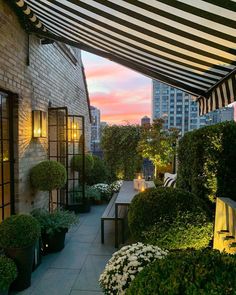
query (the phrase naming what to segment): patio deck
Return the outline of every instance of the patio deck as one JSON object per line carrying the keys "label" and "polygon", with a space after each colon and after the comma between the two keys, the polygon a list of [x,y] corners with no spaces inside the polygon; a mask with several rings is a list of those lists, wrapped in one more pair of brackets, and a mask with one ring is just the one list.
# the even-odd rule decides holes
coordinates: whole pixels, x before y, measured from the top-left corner
{"label": "patio deck", "polygon": [[106,264],[115,250],[114,245],[114,225],[110,226],[111,222],[106,222],[105,227],[105,244],[102,246],[100,239],[100,218],[107,205],[103,205],[99,206],[93,206],[90,213],[84,214],[80,214],[80,220],[78,225],[72,228],[67,235],[65,247],[61,252],[44,256],[41,264],[34,272],[32,276],[32,283],[31,287],[21,292],[15,293],[18,295],[90,295],[102,295],[103,293],[98,284],[98,279]]}

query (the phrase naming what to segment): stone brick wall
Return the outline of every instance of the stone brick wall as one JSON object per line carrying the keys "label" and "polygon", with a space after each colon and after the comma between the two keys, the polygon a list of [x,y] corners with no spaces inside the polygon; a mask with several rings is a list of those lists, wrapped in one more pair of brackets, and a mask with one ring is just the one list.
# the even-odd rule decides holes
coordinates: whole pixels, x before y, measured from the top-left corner
{"label": "stone brick wall", "polygon": [[60,107],[67,106],[69,115],[85,115],[86,137],[86,146],[90,147],[90,121],[84,82],[81,68],[82,64],[79,49],[73,49],[77,61],[76,65],[73,61],[63,49],[63,47],[56,43],[41,46],[40,39],[32,35],[29,36],[29,65],[27,65],[28,51],[28,36],[21,26],[16,15],[3,0],[0,0],[0,89],[3,91],[9,91],[17,94],[19,98],[15,102],[14,116],[15,132],[15,186],[16,212],[27,212],[36,207],[48,205],[47,194],[33,192],[29,184],[29,171],[31,167],[48,157],[47,148],[48,146],[47,139],[32,139],[32,118],[31,113],[33,109],[48,110],[49,101],[52,107]]}

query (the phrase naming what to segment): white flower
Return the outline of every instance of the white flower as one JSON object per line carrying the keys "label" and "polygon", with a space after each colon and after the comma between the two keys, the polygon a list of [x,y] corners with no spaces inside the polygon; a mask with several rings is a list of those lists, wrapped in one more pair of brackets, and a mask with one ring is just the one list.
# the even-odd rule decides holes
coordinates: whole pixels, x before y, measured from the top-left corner
{"label": "white flower", "polygon": [[149,263],[157,259],[161,259],[166,256],[167,252],[160,249],[159,247],[150,245],[145,245],[139,242],[135,244],[123,247],[119,251],[115,252],[107,264],[103,272],[100,277],[99,281],[101,286],[106,294],[119,295],[123,295],[128,287],[130,282],[134,279],[138,272],[139,272]]}

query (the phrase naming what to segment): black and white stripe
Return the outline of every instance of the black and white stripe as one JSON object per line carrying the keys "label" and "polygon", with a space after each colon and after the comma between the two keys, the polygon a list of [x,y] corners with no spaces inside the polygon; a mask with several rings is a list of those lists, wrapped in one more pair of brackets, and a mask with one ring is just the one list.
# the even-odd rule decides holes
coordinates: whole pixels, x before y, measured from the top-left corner
{"label": "black and white stripe", "polygon": [[191,1],[183,0],[81,0],[13,0],[35,26],[35,31],[39,34],[43,30],[43,36],[66,42],[102,56],[129,67],[153,78],[183,90],[199,97],[200,111],[203,114],[218,107],[226,105],[235,99],[234,85],[235,75],[230,74],[236,69],[236,2],[229,0],[197,0]]}
{"label": "black and white stripe", "polygon": [[176,179],[169,177],[167,177],[164,182],[164,187],[175,187],[176,181]]}

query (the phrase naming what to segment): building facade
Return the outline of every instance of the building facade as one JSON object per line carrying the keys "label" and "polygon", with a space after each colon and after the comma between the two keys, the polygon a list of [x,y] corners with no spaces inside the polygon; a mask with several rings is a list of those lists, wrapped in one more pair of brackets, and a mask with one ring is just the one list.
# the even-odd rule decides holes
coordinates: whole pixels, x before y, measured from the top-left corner
{"label": "building facade", "polygon": [[141,126],[148,125],[150,125],[151,121],[151,119],[147,116],[145,116],[141,118]]}
{"label": "building facade", "polygon": [[[53,153],[55,159],[69,156],[62,154],[62,146],[69,139],[63,137],[68,135],[68,124],[83,115],[84,120],[86,148],[90,148],[90,115],[88,93],[86,87],[86,82],[80,55],[80,51],[60,43],[47,44],[34,35],[28,35],[21,26],[15,12],[7,5],[7,1],[0,0],[0,28],[1,32],[0,45],[0,112],[1,156],[0,163],[1,167],[0,186],[0,220],[15,212],[29,212],[34,208],[48,206],[48,194],[43,192],[35,192],[30,188],[29,173],[30,169],[38,163],[49,158]],[[43,112],[46,117],[46,136],[37,139],[33,138],[32,111],[37,110]],[[57,138],[60,128],[61,142]],[[51,135],[51,148],[49,148],[49,139]]]}
{"label": "building facade", "polygon": [[205,126],[206,122],[206,118],[198,116],[198,106],[196,102],[192,99],[191,95],[188,94],[182,91],[157,81],[153,79],[153,86],[152,109],[152,118],[164,118],[164,128],[167,129],[175,127],[179,129],[182,136],[188,131],[189,131]]}
{"label": "building facade", "polygon": [[101,111],[97,108],[93,106],[90,107],[92,120],[91,129],[91,151],[95,152],[96,151],[100,149],[100,145],[101,129],[100,112]]}
{"label": "building facade", "polygon": [[234,120],[234,111],[235,113],[234,107],[227,107],[225,108],[219,109],[209,113],[206,116],[206,124],[208,125],[212,125],[223,122],[227,121],[231,121]]}

